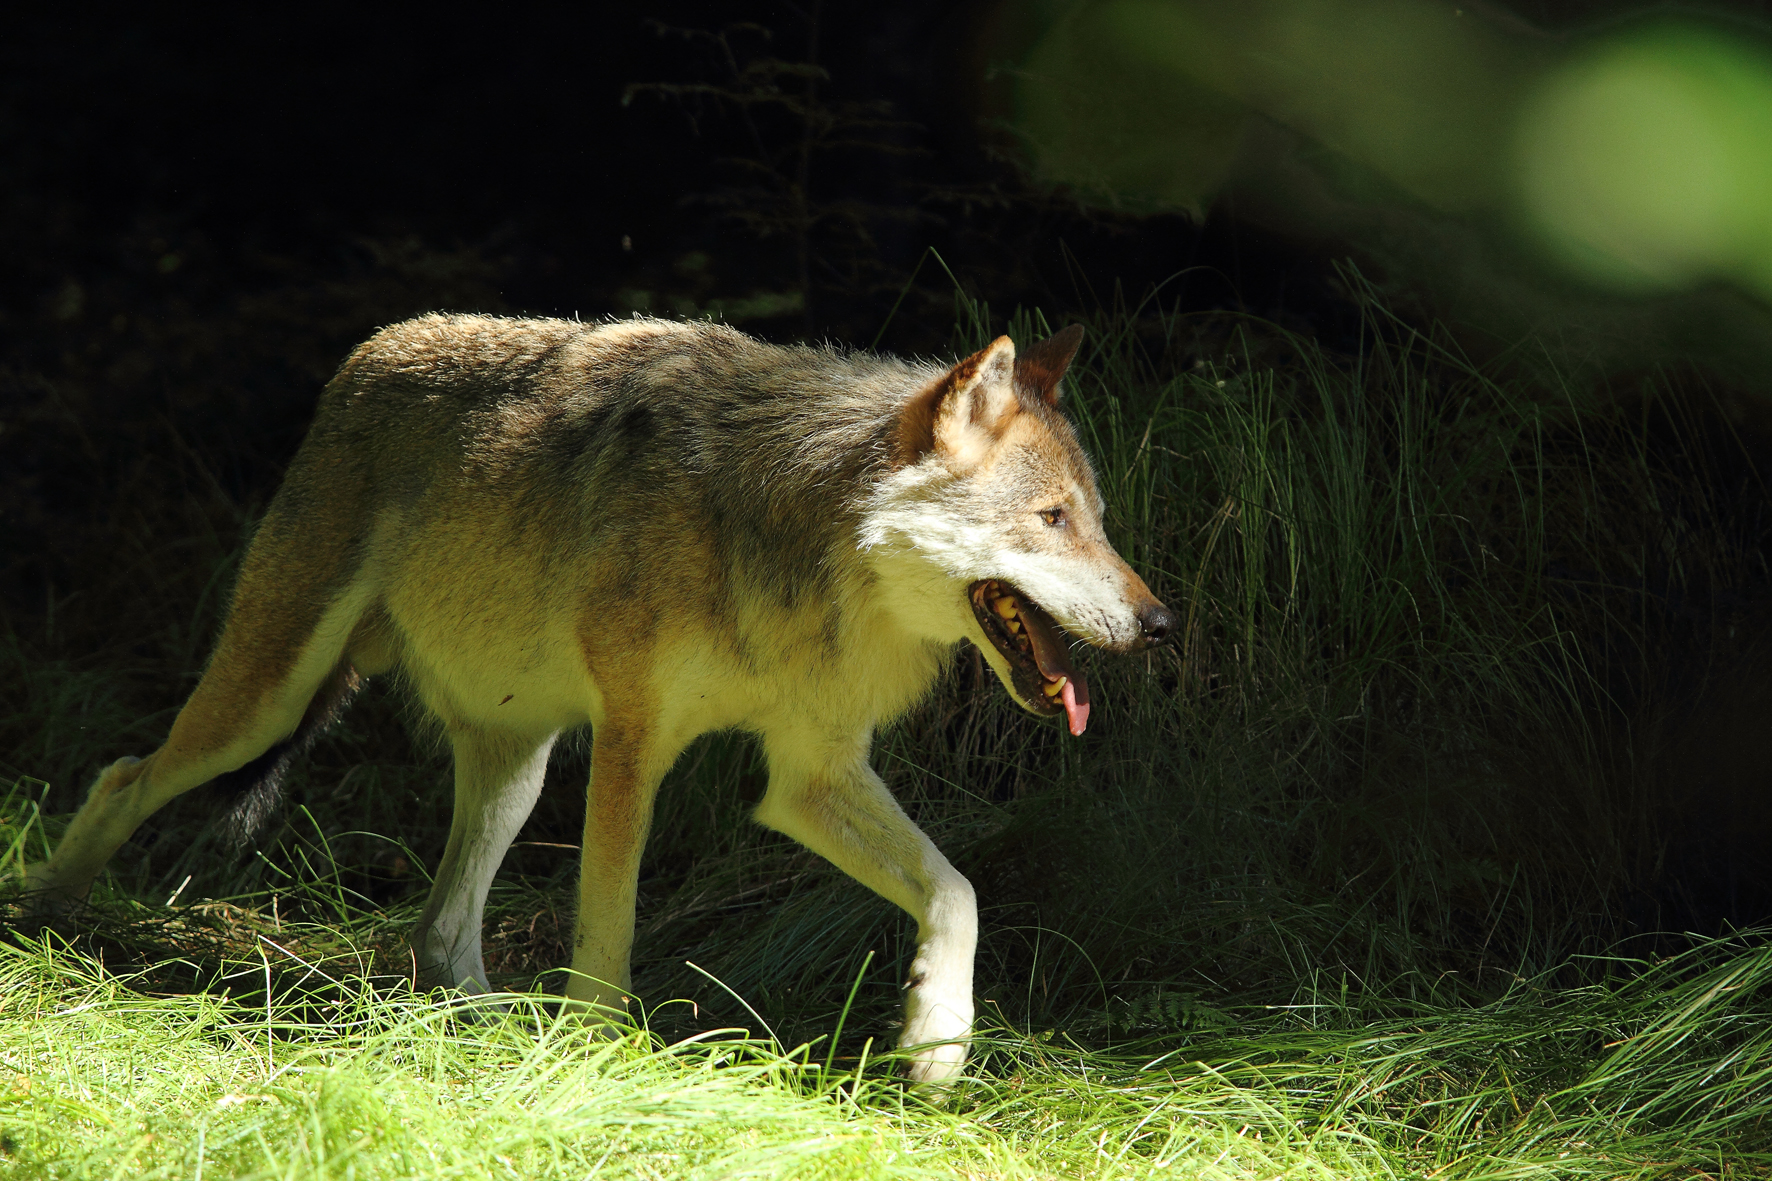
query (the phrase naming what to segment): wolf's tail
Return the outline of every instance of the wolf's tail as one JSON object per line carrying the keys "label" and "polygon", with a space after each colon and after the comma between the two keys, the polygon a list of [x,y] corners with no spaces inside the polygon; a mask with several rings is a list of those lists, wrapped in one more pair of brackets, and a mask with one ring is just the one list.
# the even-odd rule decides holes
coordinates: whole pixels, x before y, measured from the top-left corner
{"label": "wolf's tail", "polygon": [[284,778],[293,762],[313,745],[314,741],[338,720],[364,683],[364,679],[348,661],[342,661],[314,695],[295,731],[243,766],[214,778],[209,787],[224,801],[216,825],[226,842],[238,850],[258,835],[281,807]]}

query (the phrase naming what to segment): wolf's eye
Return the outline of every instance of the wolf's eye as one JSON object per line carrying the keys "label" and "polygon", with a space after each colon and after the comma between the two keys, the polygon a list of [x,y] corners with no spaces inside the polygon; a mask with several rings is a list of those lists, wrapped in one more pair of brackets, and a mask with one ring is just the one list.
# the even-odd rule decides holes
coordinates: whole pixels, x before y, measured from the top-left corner
{"label": "wolf's eye", "polygon": [[1040,510],[1039,514],[1047,526],[1061,526],[1067,523],[1067,515],[1062,505]]}

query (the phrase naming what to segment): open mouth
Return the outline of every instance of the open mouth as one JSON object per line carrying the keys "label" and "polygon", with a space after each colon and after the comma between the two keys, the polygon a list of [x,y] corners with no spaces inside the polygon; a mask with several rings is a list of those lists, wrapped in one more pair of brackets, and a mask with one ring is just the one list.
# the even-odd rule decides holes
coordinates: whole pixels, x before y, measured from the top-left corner
{"label": "open mouth", "polygon": [[1071,734],[1081,736],[1086,726],[1090,707],[1086,678],[1069,663],[1065,633],[1054,620],[1016,588],[1001,580],[985,579],[970,586],[971,605],[985,635],[1008,663],[1014,694],[1026,708],[1046,717],[1064,713]]}

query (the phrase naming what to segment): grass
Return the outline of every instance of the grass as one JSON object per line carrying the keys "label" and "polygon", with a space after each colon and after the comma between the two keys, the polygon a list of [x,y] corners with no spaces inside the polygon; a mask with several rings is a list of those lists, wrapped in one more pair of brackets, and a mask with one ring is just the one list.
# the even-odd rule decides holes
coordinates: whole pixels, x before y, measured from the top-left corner
{"label": "grass", "polygon": [[[986,1030],[976,1079],[935,1100],[905,1090],[888,1055],[831,1062],[823,1042],[785,1050],[744,1030],[715,1030],[667,1045],[645,1031],[599,1043],[554,1020],[544,999],[518,996],[503,1019],[465,1022],[456,1003],[330,981],[263,992],[159,995],[82,957],[41,947],[0,947],[0,1157],[17,1177],[1133,1177],[1750,1177],[1772,1173],[1772,1137],[1764,1124],[1772,1089],[1772,946],[1758,938],[1708,941],[1662,963],[1608,962],[1612,983],[1570,990],[1524,980],[1486,1005],[1427,1006],[1373,1020],[1345,995],[1236,1012],[1223,1027],[1156,1045],[1090,1051],[1061,1036]],[[259,962],[234,965],[244,980],[271,979],[273,948]],[[303,962],[311,980],[339,964]]]}
{"label": "grass", "polygon": [[[1097,705],[1081,742],[1025,718],[963,657],[929,703],[878,737],[873,761],[908,809],[976,885],[984,910],[978,978],[988,1028],[972,1080],[941,1104],[904,1091],[886,1047],[912,935],[902,915],[746,818],[763,782],[749,739],[714,735],[691,748],[666,783],[642,882],[635,987],[656,1006],[633,1039],[594,1046],[553,1025],[544,1000],[566,958],[584,751],[564,748],[488,907],[492,979],[522,997],[509,1021],[477,1024],[403,986],[403,944],[444,836],[443,761],[402,738],[398,699],[371,693],[296,774],[283,824],[245,861],[217,846],[194,796],[154,818],[100,886],[91,930],[70,948],[1,948],[0,1099],[6,1149],[24,1176],[228,1175],[1043,1176],[1761,1176],[1768,1171],[1768,941],[1735,928],[1772,910],[1761,857],[1772,819],[1722,757],[1755,733],[1770,577],[1762,557],[1768,497],[1722,392],[1687,374],[1644,374],[1630,391],[1571,389],[1542,361],[1480,365],[1368,303],[1365,341],[1348,357],[1252,322],[1120,308],[1097,317],[1066,396],[1100,472],[1114,541],[1186,623],[1179,644],[1143,659],[1085,659]],[[215,521],[250,512],[208,499],[184,545],[140,552],[110,636],[97,602],[8,636],[0,688],[0,747],[24,777],[0,806],[0,879],[42,852],[95,766],[152,745],[199,661],[237,551]],[[1045,331],[1037,316],[962,301],[955,350]]]}

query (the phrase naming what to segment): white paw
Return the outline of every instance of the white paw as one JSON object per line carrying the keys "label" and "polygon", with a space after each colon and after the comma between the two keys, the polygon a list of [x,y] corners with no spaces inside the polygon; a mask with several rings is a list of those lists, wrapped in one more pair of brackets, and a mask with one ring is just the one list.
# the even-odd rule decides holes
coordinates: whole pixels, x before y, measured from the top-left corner
{"label": "white paw", "polygon": [[973,1020],[971,998],[962,1001],[956,998],[942,1000],[926,995],[922,989],[913,989],[907,998],[905,1026],[899,1043],[901,1047],[911,1051],[907,1072],[912,1081],[921,1084],[947,1082],[960,1075],[965,1065]]}

